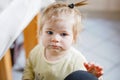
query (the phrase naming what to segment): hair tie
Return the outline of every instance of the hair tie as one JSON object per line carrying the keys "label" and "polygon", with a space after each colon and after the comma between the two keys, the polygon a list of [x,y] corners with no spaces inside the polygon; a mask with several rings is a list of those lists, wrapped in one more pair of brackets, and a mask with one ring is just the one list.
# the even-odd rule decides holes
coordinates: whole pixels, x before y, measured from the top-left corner
{"label": "hair tie", "polygon": [[73,4],[69,4],[68,7],[72,9],[73,9],[75,5],[72,3]]}

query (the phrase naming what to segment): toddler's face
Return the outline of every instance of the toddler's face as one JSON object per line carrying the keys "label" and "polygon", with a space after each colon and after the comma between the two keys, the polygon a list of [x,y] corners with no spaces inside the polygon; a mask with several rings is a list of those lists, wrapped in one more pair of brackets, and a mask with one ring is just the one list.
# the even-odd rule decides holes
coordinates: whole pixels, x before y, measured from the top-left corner
{"label": "toddler's face", "polygon": [[52,22],[54,23],[50,22],[46,22],[43,26],[41,37],[43,45],[46,49],[52,50],[63,51],[68,50],[71,46],[73,42],[73,23],[69,22],[71,21],[62,20],[58,22]]}

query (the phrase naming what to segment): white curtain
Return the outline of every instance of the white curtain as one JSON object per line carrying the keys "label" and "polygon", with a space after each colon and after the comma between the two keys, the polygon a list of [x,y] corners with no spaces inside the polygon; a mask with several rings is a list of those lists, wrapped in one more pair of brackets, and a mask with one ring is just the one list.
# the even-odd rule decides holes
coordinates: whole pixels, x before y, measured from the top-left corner
{"label": "white curtain", "polygon": [[2,10],[4,11],[0,13],[0,59],[4,56],[6,51],[11,45],[14,41],[24,29],[34,17],[40,10],[41,9],[51,3],[55,1],[53,0],[14,0],[7,6],[8,7],[4,9],[6,10]]}

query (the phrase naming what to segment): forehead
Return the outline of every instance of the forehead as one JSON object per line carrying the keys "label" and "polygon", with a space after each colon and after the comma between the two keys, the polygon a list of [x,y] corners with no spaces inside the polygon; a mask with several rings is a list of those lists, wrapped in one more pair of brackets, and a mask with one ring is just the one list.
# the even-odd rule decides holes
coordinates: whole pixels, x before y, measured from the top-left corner
{"label": "forehead", "polygon": [[45,26],[43,27],[50,29],[64,30],[71,30],[73,26],[73,21],[69,19],[63,19],[59,18],[61,19],[51,19],[47,21],[46,22]]}

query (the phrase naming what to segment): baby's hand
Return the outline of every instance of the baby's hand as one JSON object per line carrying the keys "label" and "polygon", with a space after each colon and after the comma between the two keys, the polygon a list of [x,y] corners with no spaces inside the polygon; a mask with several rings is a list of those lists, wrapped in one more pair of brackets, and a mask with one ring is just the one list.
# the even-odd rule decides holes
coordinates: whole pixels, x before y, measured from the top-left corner
{"label": "baby's hand", "polygon": [[103,68],[102,68],[99,66],[92,63],[84,63],[84,65],[88,72],[92,73],[94,75],[98,78],[103,75]]}

